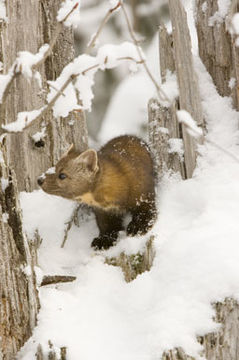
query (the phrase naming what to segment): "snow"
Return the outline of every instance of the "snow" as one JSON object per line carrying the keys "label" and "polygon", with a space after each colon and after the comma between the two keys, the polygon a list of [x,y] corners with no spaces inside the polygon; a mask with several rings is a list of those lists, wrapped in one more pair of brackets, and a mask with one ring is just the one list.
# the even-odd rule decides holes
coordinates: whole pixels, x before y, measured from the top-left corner
{"label": "snow", "polygon": [[236,78],[232,77],[229,82],[228,85],[230,89],[233,89],[235,87],[236,83]]}
{"label": "snow", "polygon": [[130,58],[134,60],[136,62],[140,61],[140,60],[137,49],[135,45],[129,42],[123,42],[123,43],[119,45],[115,45],[111,44],[103,45],[100,49],[99,47],[97,58],[100,64],[100,69],[103,70],[107,68],[109,69],[113,68],[117,66],[121,63],[121,58]]}
{"label": "snow", "polygon": [[32,266],[28,265],[23,268],[23,272],[24,272],[26,276],[31,276],[32,272],[31,267]]}
{"label": "snow", "polygon": [[174,138],[170,138],[168,142],[169,142],[169,147],[168,152],[171,153],[176,153],[178,154],[181,161],[183,161],[184,151],[184,147],[182,139]]}
{"label": "snow", "polygon": [[231,1],[229,0],[218,0],[218,9],[219,9],[218,11],[221,17],[224,18],[225,18],[228,13],[229,9],[231,5]]}
{"label": "snow", "polygon": [[[63,85],[72,75],[76,75],[92,67],[97,66],[97,62],[95,58],[88,55],[83,54],[76,58],[64,68],[60,76],[54,81],[49,81],[49,85],[53,85],[50,90],[47,97],[47,101],[50,102],[57,92]],[[56,102],[53,108],[53,113],[55,117],[61,116],[66,117],[70,111],[75,110],[80,108],[78,104],[77,98],[74,86],[71,82],[64,91],[64,95],[62,94]],[[91,81],[86,82],[87,87],[84,88],[84,92],[81,93],[81,99],[83,99],[85,104],[89,104],[89,95],[91,96],[91,89],[88,87],[91,86],[93,82],[93,76],[96,70],[96,67],[90,71],[88,71],[86,75]],[[74,84],[79,86],[79,82]],[[83,98],[84,94],[86,94],[84,100]]]}
{"label": "snow", "polygon": [[203,136],[202,129],[199,128],[194,120],[190,114],[185,110],[178,110],[177,113],[178,121],[186,126],[187,132],[193,137],[197,138]]}
{"label": "snow", "polygon": [[[0,164],[4,164],[5,162],[4,163],[4,158],[2,150],[0,150]],[[2,140],[2,139],[1,138],[1,140]],[[0,142],[1,142],[1,141],[0,140]]]}
{"label": "snow", "polygon": [[237,13],[233,15],[232,20],[232,26],[235,33],[235,34],[239,35],[239,13]]}
{"label": "snow", "polygon": [[205,13],[207,10],[207,2],[205,1],[202,5],[202,11]]}
{"label": "snow", "polygon": [[157,130],[162,133],[167,134],[169,134],[169,132],[168,128],[162,127],[158,127]]}
{"label": "snow", "polygon": [[1,188],[4,193],[6,189],[9,185],[9,180],[2,177],[1,180]]}
{"label": "snow", "polygon": [[3,129],[10,132],[19,132],[21,131],[33,121],[36,119],[39,114],[43,111],[45,107],[42,107],[41,109],[29,111],[19,112],[17,116],[17,120],[8,124],[2,126]]}
{"label": "snow", "polygon": [[230,6],[231,4],[231,0],[218,0],[218,9],[214,14],[214,15],[210,17],[209,22],[209,26],[214,26],[215,23],[222,23],[229,11]]}
{"label": "snow", "polygon": [[54,167],[49,168],[46,172],[46,174],[55,174],[56,172],[56,168]]}
{"label": "snow", "polygon": [[[192,179],[182,181],[176,176],[165,175],[159,190],[158,208],[159,218],[151,233],[155,234],[155,247],[156,255],[152,269],[140,275],[132,283],[125,283],[121,269],[104,264],[105,256],[115,256],[123,250],[130,254],[143,250],[147,236],[142,238],[126,238],[122,231],[117,245],[107,251],[94,252],[89,245],[98,232],[93,215],[85,215],[79,228],[73,225],[69,233],[69,237],[64,248],[60,248],[66,225],[75,207],[74,203],[63,199],[45,194],[41,191],[20,194],[23,211],[24,226],[30,238],[37,227],[43,240],[39,252],[39,265],[43,274],[61,274],[77,276],[77,281],[67,284],[39,288],[41,308],[38,318],[38,325],[35,329],[32,336],[19,353],[18,359],[27,360],[33,358],[37,344],[41,343],[46,351],[49,338],[57,349],[66,345],[69,360],[88,359],[105,359],[154,360],[159,359],[164,350],[180,346],[190,355],[200,359],[201,346],[195,337],[215,330],[219,327],[213,320],[214,312],[210,303],[232,296],[239,300],[238,224],[239,198],[239,166],[235,161],[209,144],[199,146],[200,155],[197,168]],[[207,121],[208,131],[207,138],[216,142],[238,155],[238,113],[232,109],[230,99],[220,97],[199,59],[195,60],[203,103],[203,110]]]}
{"label": "snow", "polygon": [[6,15],[6,9],[5,0],[0,0],[0,22],[3,21],[7,22],[8,20],[7,16]]}
{"label": "snow", "polygon": [[44,275],[43,274],[43,273],[42,269],[38,266],[34,266],[34,271],[36,276],[36,280],[38,287],[41,283]]}
{"label": "snow", "polygon": [[38,142],[46,137],[46,128],[44,125],[41,130],[42,131],[37,132],[31,136],[33,140],[35,143]]}
{"label": "snow", "polygon": [[9,218],[9,214],[5,212],[2,214],[2,219],[4,223],[7,223]]}
{"label": "snow", "polygon": [[[239,13],[237,13],[233,15],[231,23],[231,33],[234,34],[239,35]],[[235,43],[238,48],[239,45],[239,36],[237,36],[235,40]]]}
{"label": "snow", "polygon": [[[70,0],[66,0],[62,3],[61,7],[58,12],[57,19],[58,22],[62,22],[66,17],[68,18],[64,21],[64,25],[68,27],[73,26],[73,27],[77,27],[79,25],[80,21],[80,1]],[[67,17],[67,16],[69,13],[70,15]],[[73,12],[71,14],[70,13],[71,11]],[[71,10],[73,9],[74,9],[73,11]]]}
{"label": "snow", "polygon": [[79,92],[79,95],[80,99],[82,102],[82,107],[91,111],[91,106],[94,95],[92,90],[93,84],[94,86],[94,81],[92,76],[79,75],[77,78],[75,85],[75,89],[76,87]]}
{"label": "snow", "polygon": [[[48,50],[49,49],[49,45],[48,44],[44,44],[35,55],[30,52],[26,51],[20,51],[18,54],[16,61],[16,72],[20,72],[26,77],[31,78],[32,76],[32,70],[33,66],[37,64],[38,62],[42,60],[45,54]],[[39,80],[39,71],[37,74],[38,82]]]}
{"label": "snow", "polygon": [[[160,217],[153,231],[157,236],[155,241],[156,257],[152,270],[139,276],[132,283],[126,284],[120,269],[104,264],[104,256],[108,254],[112,256],[127,247],[127,241],[137,248],[139,239],[126,239],[122,234],[118,245],[107,252],[97,255],[90,247],[91,240],[97,233],[94,220],[91,215],[81,224],[80,228],[73,227],[64,249],[59,248],[64,232],[64,224],[69,218],[74,206],[71,202],[36,191],[31,194],[22,193],[21,198],[25,225],[30,237],[37,227],[43,239],[39,254],[40,266],[44,274],[61,274],[76,275],[78,279],[74,283],[40,288],[41,309],[38,318],[38,325],[34,331],[33,336],[23,348],[18,358],[26,360],[31,359],[36,343],[42,343],[46,350],[48,338],[58,347],[67,345],[68,359],[75,360],[79,359],[79,347],[82,359],[117,359],[157,359],[165,349],[181,345],[190,355],[197,356],[201,348],[195,337],[216,329],[218,325],[212,321],[213,312],[210,303],[231,295],[238,296],[239,267],[238,258],[238,217],[239,191],[237,180],[239,173],[239,166],[217,154],[213,163],[208,164],[208,157],[201,159],[197,173],[193,179],[184,182],[166,176],[160,192],[159,212]],[[204,149],[210,160],[212,150],[210,146]],[[223,123],[227,128],[227,118]]]}
{"label": "snow", "polygon": [[[122,81],[116,90],[108,108],[98,136],[101,143],[105,142],[111,138],[121,134],[134,134],[143,137],[145,136],[144,126],[147,115],[147,106],[148,100],[154,93],[154,88],[150,80],[146,77],[144,73],[141,72],[131,76]],[[144,86],[141,85],[143,81]]]}

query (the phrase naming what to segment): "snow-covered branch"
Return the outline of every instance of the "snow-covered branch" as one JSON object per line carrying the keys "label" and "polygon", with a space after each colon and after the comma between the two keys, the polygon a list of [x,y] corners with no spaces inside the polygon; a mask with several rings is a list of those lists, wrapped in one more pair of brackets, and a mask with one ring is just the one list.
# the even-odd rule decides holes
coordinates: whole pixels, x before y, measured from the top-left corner
{"label": "snow-covered branch", "polygon": [[93,35],[88,45],[87,44],[86,54],[89,54],[92,48],[94,48],[94,47],[99,36],[104,27],[113,13],[120,8],[121,4],[120,0],[115,6],[110,8],[105,15],[100,24],[98,29]]}

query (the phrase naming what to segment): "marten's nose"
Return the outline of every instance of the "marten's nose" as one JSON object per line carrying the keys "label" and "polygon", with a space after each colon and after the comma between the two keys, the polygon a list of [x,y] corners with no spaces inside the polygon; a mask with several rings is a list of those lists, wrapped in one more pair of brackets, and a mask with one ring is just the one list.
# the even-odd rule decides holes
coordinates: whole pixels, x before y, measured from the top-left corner
{"label": "marten's nose", "polygon": [[38,185],[42,186],[44,182],[44,179],[41,177],[39,177],[37,181]]}

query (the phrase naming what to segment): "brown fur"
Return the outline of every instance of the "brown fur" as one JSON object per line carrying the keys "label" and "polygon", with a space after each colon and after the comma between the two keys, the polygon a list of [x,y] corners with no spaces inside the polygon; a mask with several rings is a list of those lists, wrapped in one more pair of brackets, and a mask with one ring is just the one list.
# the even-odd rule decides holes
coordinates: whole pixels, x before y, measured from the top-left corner
{"label": "brown fur", "polygon": [[[72,145],[68,151],[60,160],[56,165],[55,173],[47,173],[38,179],[39,184],[46,193],[60,196],[85,203],[92,207],[95,214],[100,233],[98,237],[92,242],[92,246],[99,248],[107,248],[112,245],[117,238],[119,232],[122,228],[123,215],[128,212],[132,214],[132,219],[127,228],[127,235],[145,234],[152,226],[156,216],[153,165],[151,154],[146,144],[141,140],[133,136],[121,136],[111,140],[105,145],[101,149],[98,153],[91,149],[87,150],[80,154],[76,152]],[[59,176],[64,178],[60,180]]]}

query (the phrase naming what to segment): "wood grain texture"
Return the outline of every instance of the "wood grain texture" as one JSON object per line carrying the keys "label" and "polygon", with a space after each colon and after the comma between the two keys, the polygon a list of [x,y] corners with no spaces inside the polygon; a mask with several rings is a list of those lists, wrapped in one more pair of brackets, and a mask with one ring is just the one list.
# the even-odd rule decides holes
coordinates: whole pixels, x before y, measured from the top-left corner
{"label": "wood grain texture", "polygon": [[[31,247],[26,236],[23,231],[22,224],[21,210],[19,205],[16,178],[14,172],[2,162],[0,166],[1,177],[9,181],[4,192],[0,187],[0,285],[0,354],[2,354],[2,359],[6,360],[10,360],[14,359],[14,355],[24,343],[29,338],[36,323],[36,318],[39,307],[38,295],[34,270],[35,263],[36,258],[31,256]],[[23,271],[27,268],[27,272]]]}
{"label": "wood grain texture", "polygon": [[[187,22],[187,16],[183,6],[180,0],[169,0],[169,6],[173,32],[173,44],[175,64],[179,90],[179,108],[188,111],[199,126],[203,125],[203,116],[200,96],[197,76],[194,69],[191,47],[191,40]],[[194,139],[190,136],[188,134],[184,126],[182,126],[183,137],[185,150],[186,177],[189,178],[192,176],[196,163],[196,145]]]}
{"label": "wood grain texture", "polygon": [[[205,357],[208,360],[239,360],[239,305],[236,300],[231,298],[227,298],[224,302],[217,302],[212,305],[215,310],[215,322],[221,325],[218,331],[208,334],[204,336],[198,336],[198,341],[202,346],[202,350],[201,355]],[[177,348],[172,350],[166,351],[163,355],[162,360],[195,360],[195,358],[188,356],[182,348]]]}
{"label": "wood grain texture", "polygon": [[[227,16],[223,19],[218,16],[216,16],[218,11],[218,1],[202,0],[197,0],[196,4],[197,8],[196,15],[196,27],[198,36],[199,50],[199,54],[206,68],[213,80],[219,94],[223,96],[232,96],[235,109],[239,109],[239,95],[238,91],[239,75],[239,49],[235,45],[235,38],[230,32],[232,16],[239,11],[239,4],[238,0],[232,0],[228,12]],[[237,83],[231,88],[229,84],[230,80],[234,78]]]}

